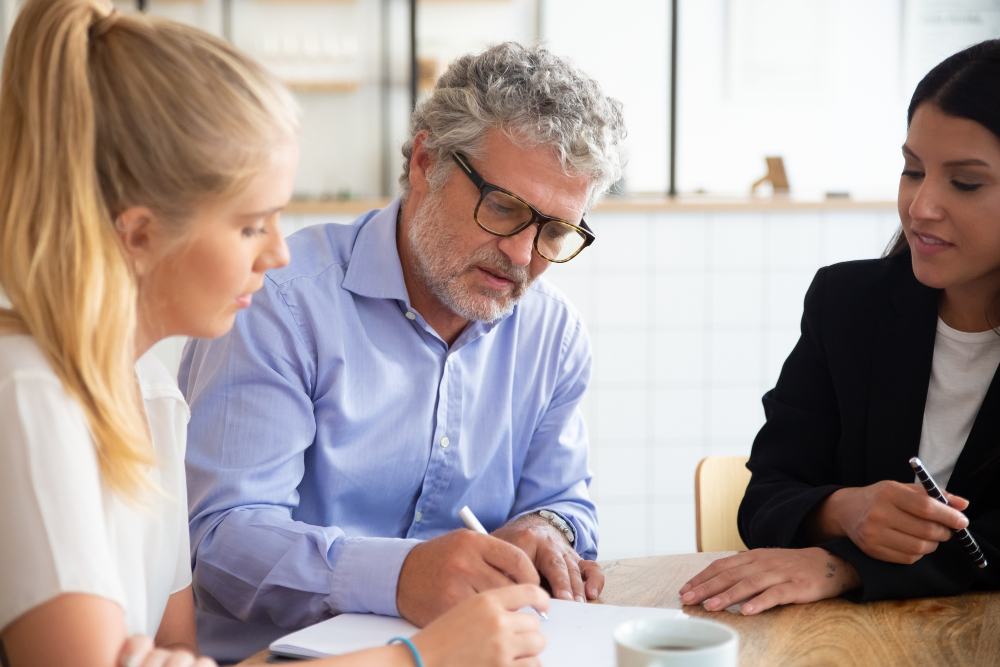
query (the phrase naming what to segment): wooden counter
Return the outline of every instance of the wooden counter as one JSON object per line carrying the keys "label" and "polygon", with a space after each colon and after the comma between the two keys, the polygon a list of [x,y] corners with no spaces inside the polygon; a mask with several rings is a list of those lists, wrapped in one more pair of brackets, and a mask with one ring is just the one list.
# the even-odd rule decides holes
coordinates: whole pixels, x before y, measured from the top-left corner
{"label": "wooden counter", "polygon": [[[684,608],[688,615],[712,619],[727,624],[740,632],[740,667],[803,666],[849,667],[935,665],[990,666],[1000,664],[1000,593],[971,593],[955,597],[881,602],[856,605],[840,599],[776,608],[748,618],[731,611],[709,612],[698,606]],[[667,608],[682,608],[677,593],[681,585],[715,559],[728,554],[706,553],[618,560],[602,563],[608,580],[599,603]],[[241,663],[239,667],[267,665],[268,656],[266,650]]]}
{"label": "wooden counter", "polygon": [[[797,201],[785,198],[762,199],[703,197],[683,197],[672,200],[665,197],[626,196],[622,197],[605,197],[594,210],[598,213],[647,212],[675,212],[679,213],[704,212],[837,211],[895,210],[896,202],[879,201],[875,202],[857,201],[846,199],[834,199],[822,201]],[[391,201],[381,199],[341,201],[296,199],[283,212],[289,215],[359,215],[369,210],[386,206]]]}

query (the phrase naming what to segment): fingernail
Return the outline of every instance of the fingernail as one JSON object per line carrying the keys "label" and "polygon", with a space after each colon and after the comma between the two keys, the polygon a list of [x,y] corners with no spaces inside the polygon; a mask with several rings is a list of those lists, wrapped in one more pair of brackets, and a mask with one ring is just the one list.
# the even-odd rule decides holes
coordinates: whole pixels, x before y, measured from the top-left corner
{"label": "fingernail", "polygon": [[122,667],[136,667],[136,656],[132,655],[122,658]]}
{"label": "fingernail", "polygon": [[688,591],[691,587],[691,583],[687,583],[682,586],[682,587],[679,592],[682,595]]}
{"label": "fingernail", "polygon": [[694,601],[695,597],[694,592],[687,592],[681,596],[682,601],[686,603],[690,603]]}
{"label": "fingernail", "polygon": [[573,597],[571,593],[567,591],[562,591],[559,596],[560,598],[568,601],[572,601]]}
{"label": "fingernail", "polygon": [[585,598],[582,596],[576,596],[575,599],[576,602],[582,602],[580,603],[586,602]]}
{"label": "fingernail", "polygon": [[752,604],[748,603],[741,606],[740,612],[744,615],[748,615],[754,612],[755,608]]}
{"label": "fingernail", "polygon": [[719,607],[721,603],[720,599],[716,597],[711,599],[707,602],[705,604],[706,609],[714,610]]}
{"label": "fingernail", "polygon": [[596,599],[598,597],[598,593],[596,588],[592,588],[588,591],[588,594],[592,599]]}

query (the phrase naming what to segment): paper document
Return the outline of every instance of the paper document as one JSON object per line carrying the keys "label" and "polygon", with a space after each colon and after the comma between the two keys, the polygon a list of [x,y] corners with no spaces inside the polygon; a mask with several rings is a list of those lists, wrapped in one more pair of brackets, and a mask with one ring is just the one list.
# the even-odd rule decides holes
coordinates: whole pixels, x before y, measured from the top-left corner
{"label": "paper document", "polygon": [[[552,599],[548,619],[540,622],[547,641],[547,647],[540,657],[544,667],[615,667],[615,654],[613,631],[623,622],[647,618],[680,618],[686,616],[679,610],[675,610],[576,603]],[[273,653],[290,656],[311,658],[342,654],[386,644],[394,636],[411,637],[419,630],[404,619],[366,614],[342,614],[279,639],[269,646]]]}

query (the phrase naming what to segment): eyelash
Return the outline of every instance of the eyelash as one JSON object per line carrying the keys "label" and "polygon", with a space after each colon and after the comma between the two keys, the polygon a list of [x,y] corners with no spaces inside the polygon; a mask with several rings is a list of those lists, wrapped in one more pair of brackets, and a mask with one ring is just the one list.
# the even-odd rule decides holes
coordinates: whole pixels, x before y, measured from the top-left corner
{"label": "eyelash", "polygon": [[266,228],[244,228],[242,231],[243,236],[247,238],[255,238],[259,236],[267,233]]}
{"label": "eyelash", "polygon": [[[973,192],[979,189],[983,184],[967,183],[955,180],[950,181],[957,190],[964,192]],[[903,170],[902,175],[913,180],[917,180],[924,177],[924,173],[910,170]]]}

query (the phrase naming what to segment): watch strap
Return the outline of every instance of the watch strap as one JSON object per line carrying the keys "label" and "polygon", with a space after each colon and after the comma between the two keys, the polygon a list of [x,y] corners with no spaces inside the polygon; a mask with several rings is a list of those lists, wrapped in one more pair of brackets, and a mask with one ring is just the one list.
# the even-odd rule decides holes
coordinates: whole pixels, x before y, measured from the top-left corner
{"label": "watch strap", "polygon": [[540,510],[536,514],[547,521],[561,532],[567,540],[570,545],[574,545],[576,540],[575,530],[563,517],[556,513],[549,510]]}

